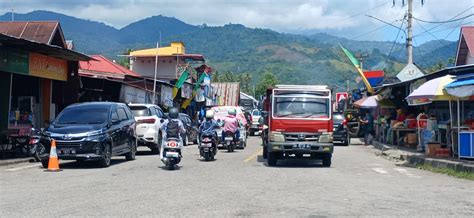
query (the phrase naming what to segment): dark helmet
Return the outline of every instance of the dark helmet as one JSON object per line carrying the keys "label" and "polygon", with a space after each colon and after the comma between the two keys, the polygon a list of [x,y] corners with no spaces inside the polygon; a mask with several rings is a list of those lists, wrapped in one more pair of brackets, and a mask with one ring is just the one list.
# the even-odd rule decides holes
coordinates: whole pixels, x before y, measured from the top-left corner
{"label": "dark helmet", "polygon": [[172,119],[177,119],[178,117],[179,112],[178,109],[173,107],[174,108],[170,108],[169,113],[169,118]]}

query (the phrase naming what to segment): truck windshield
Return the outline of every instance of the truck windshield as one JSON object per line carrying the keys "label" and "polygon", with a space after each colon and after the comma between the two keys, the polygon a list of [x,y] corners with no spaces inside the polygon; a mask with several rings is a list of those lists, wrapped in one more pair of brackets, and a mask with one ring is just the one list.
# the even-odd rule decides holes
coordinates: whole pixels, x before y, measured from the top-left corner
{"label": "truck windshield", "polygon": [[312,97],[296,96],[295,97],[287,96],[281,97],[275,96],[274,105],[274,117],[287,117],[310,118],[325,118],[329,117],[329,99]]}

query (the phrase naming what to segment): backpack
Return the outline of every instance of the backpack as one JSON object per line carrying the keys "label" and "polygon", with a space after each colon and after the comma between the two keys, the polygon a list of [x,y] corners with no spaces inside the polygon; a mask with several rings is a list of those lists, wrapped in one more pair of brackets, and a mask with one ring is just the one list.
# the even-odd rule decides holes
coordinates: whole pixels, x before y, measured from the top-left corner
{"label": "backpack", "polygon": [[166,130],[167,137],[172,138],[179,138],[179,122],[176,120],[170,119],[167,125],[167,132]]}

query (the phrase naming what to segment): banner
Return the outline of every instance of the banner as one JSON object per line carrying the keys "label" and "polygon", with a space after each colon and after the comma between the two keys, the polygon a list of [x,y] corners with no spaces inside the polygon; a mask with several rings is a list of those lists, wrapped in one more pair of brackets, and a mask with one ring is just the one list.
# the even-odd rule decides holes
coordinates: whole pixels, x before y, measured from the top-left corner
{"label": "banner", "polygon": [[364,83],[367,88],[367,90],[369,93],[373,93],[374,91],[372,87],[365,76],[360,67],[359,61],[346,49],[341,45],[340,46],[341,48],[345,54],[349,59],[358,71]]}
{"label": "banner", "polygon": [[145,90],[143,90],[133,87],[125,85],[122,85],[119,99],[121,102],[130,103],[150,103],[151,101],[150,96],[147,96],[147,94]]}
{"label": "banner", "polygon": [[29,75],[56,80],[67,81],[68,76],[67,73],[67,61],[59,59],[39,54],[35,53],[30,53],[29,58]]}
{"label": "banner", "polygon": [[161,103],[162,105],[168,107],[172,107],[173,105],[173,103],[172,88],[167,86],[162,85],[164,86],[161,86]]}

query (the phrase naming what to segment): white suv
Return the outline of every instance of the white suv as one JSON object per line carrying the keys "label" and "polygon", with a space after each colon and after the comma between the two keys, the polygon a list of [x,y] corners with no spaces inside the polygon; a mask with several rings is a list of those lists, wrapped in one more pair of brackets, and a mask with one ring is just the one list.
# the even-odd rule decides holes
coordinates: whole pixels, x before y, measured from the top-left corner
{"label": "white suv", "polygon": [[154,154],[158,154],[160,150],[161,142],[161,135],[160,130],[161,124],[160,119],[164,118],[164,114],[162,110],[159,106],[152,104],[128,104],[129,107],[133,113],[136,121],[136,134],[138,138],[138,146],[146,146],[150,148]]}

